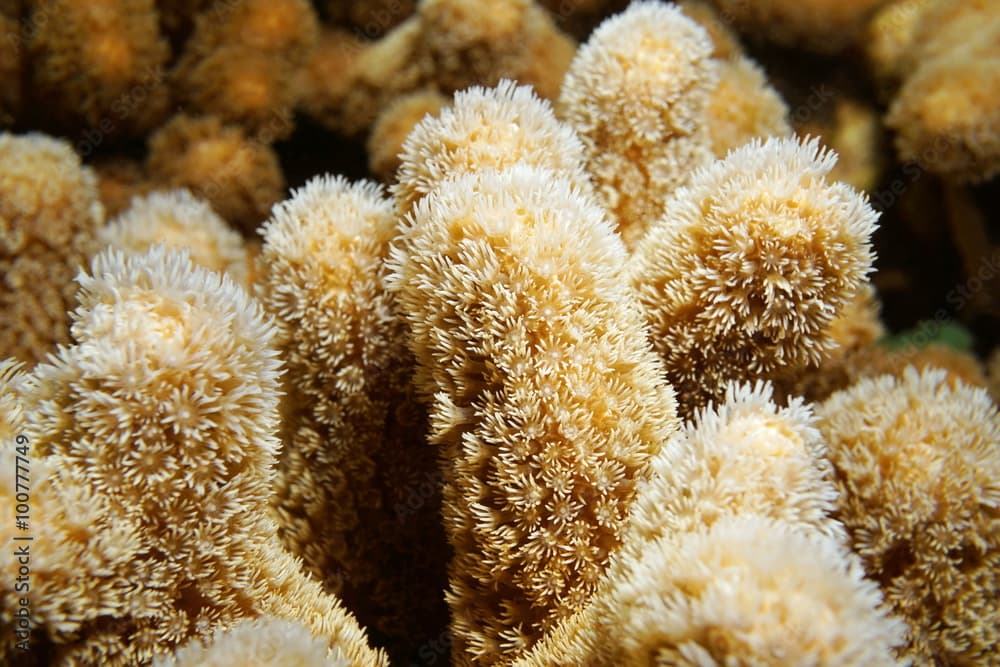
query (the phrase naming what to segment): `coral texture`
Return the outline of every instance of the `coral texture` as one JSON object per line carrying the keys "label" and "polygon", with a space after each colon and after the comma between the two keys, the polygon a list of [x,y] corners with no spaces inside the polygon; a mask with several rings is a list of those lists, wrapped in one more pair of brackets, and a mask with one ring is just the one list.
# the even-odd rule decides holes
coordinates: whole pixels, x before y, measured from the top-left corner
{"label": "coral texture", "polygon": [[918,163],[929,171],[963,181],[982,181],[1000,172],[1000,106],[995,102],[1000,94],[1000,4],[987,0],[939,0],[922,14],[908,57],[912,66],[890,108],[886,118],[886,123],[897,131],[896,144],[901,157]]}
{"label": "coral texture", "polygon": [[622,279],[626,252],[601,210],[559,173],[518,164],[504,171],[475,172],[447,180],[418,202],[406,222],[392,260],[392,281],[411,332],[410,345],[419,366],[414,381],[430,401],[431,441],[439,446],[445,471],[444,521],[456,554],[450,569],[453,657],[456,664],[487,664],[517,657],[560,619],[583,607],[619,543],[637,481],[644,477],[650,460],[676,425],[674,396],[662,379],[662,368],[647,345],[640,309]]}
{"label": "coral texture", "polygon": [[41,113],[56,113],[56,121],[72,129],[80,126],[96,130],[103,141],[109,135],[145,133],[162,121],[168,111],[169,97],[163,78],[170,51],[167,43],[159,33],[158,18],[154,0],[30,0],[31,14],[28,47],[31,53],[32,91],[36,99],[50,101],[40,108]]}
{"label": "coral texture", "polygon": [[[369,649],[358,625],[335,598],[324,595],[280,546],[267,507],[277,441],[281,363],[274,348],[275,329],[254,300],[229,279],[194,266],[186,256],[157,247],[142,256],[110,251],[95,256],[89,274],[80,274],[80,304],[73,317],[74,346],[62,347],[50,363],[37,365],[19,393],[23,409],[23,434],[31,444],[34,510],[31,519],[37,547],[32,554],[32,612],[38,660],[47,655],[54,664],[136,665],[148,663],[152,656],[246,618],[268,614],[300,621],[358,666],[384,664],[384,656]],[[0,590],[5,651],[9,651],[17,596],[11,579]],[[15,497],[12,475],[0,492],[3,513],[13,516]],[[12,550],[4,550],[0,565],[8,573],[16,564]],[[4,543],[11,539],[15,527],[9,521],[0,530]]]}
{"label": "coral texture", "polygon": [[0,135],[0,469],[0,665],[31,667],[302,664],[344,667],[677,665],[695,667],[1000,667],[998,417],[1000,390],[1000,247],[997,234],[1000,0],[200,0],[0,0],[0,128],[29,135]]}
{"label": "coral texture", "polygon": [[[511,78],[533,86],[541,96],[552,99],[558,95],[561,79],[575,51],[575,43],[556,28],[549,14],[531,0],[424,0],[418,4],[417,12],[422,25],[422,47],[433,65],[434,79],[443,91],[452,92],[474,85],[494,86],[503,78]],[[544,48],[547,57],[540,58],[539,48]],[[532,72],[537,76],[524,76]]]}
{"label": "coral texture", "polygon": [[[810,408],[798,400],[781,409],[772,402],[770,386],[729,385],[723,404],[700,412],[654,456],[650,479],[639,487],[623,543],[591,604],[556,627],[524,659],[514,663],[519,667],[734,664],[741,665],[828,664],[846,665],[895,664],[890,648],[901,643],[904,626],[876,609],[882,600],[875,584],[862,579],[863,570],[857,557],[847,552],[844,528],[830,517],[837,497],[826,452]],[[806,618],[836,618],[828,622],[802,622]]]}
{"label": "coral texture", "polygon": [[558,115],[576,130],[587,148],[587,167],[601,200],[628,245],[633,246],[662,213],[666,197],[686,182],[692,170],[711,159],[710,139],[701,120],[717,80],[716,63],[711,57],[712,43],[705,31],[676,7],[658,2],[635,2],[626,11],[603,22],[579,50],[566,75],[558,105]]}
{"label": "coral texture", "polygon": [[254,620],[244,621],[229,630],[217,633],[207,642],[193,641],[180,648],[171,656],[158,658],[153,661],[153,667],[233,667],[237,665],[251,665],[255,667],[350,667],[346,660],[330,658],[325,641],[315,637],[301,624],[283,619],[261,617]]}
{"label": "coral texture", "polygon": [[862,558],[869,576],[879,582],[890,607],[910,624],[905,654],[919,664],[994,664],[1000,636],[1000,522],[996,509],[1000,503],[1000,416],[985,390],[948,381],[944,370],[917,371],[911,367],[901,377],[887,376],[863,380],[846,390],[834,394],[818,408],[819,427],[827,440],[839,491],[838,516],[847,528],[854,549]]}
{"label": "coral texture", "polygon": [[567,178],[581,191],[589,190],[589,179],[582,166],[585,154],[583,145],[571,129],[556,119],[548,102],[538,98],[530,88],[504,81],[494,88],[474,87],[455,95],[453,105],[434,117],[426,118],[417,125],[403,144],[398,182],[393,188],[399,212],[405,215],[422,198],[446,180],[485,169],[503,169],[521,162],[552,170]]}
{"label": "coral texture", "polygon": [[95,249],[94,236],[99,225],[103,223],[103,210],[98,200],[95,177],[90,169],[82,166],[79,158],[67,143],[41,134],[15,135],[4,133],[0,135],[0,273],[3,277],[3,288],[0,292],[0,357],[13,356],[27,362],[39,361],[58,344],[68,342],[68,315],[76,288],[72,281],[77,269]]}
{"label": "coral texture", "polygon": [[257,293],[264,306],[286,330],[280,349],[289,371],[282,438],[285,444],[279,458],[272,503],[278,515],[280,535],[290,551],[302,557],[307,568],[348,606],[365,625],[390,638],[394,651],[411,650],[446,626],[447,615],[442,596],[449,553],[441,523],[439,494],[431,494],[414,507],[407,504],[407,489],[438,477],[434,450],[426,445],[426,417],[410,395],[409,382],[413,364],[406,347],[403,325],[386,290],[384,262],[396,230],[393,204],[373,182],[351,184],[341,177],[317,177],[276,207],[264,228]]}
{"label": "coral texture", "polygon": [[801,142],[794,139],[772,139],[750,143],[692,175],[690,184],[669,201],[663,218],[649,232],[630,259],[629,277],[645,308],[655,347],[665,360],[669,379],[677,391],[683,414],[690,414],[709,399],[718,398],[729,380],[779,376],[820,361],[833,346],[827,327],[861,287],[873,259],[869,241],[878,217],[862,196],[845,184],[827,182],[836,157],[820,149],[817,141]]}
{"label": "coral texture", "polygon": [[195,117],[179,114],[150,137],[146,167],[151,177],[171,188],[187,188],[196,196],[207,201],[218,214],[232,224],[249,232],[266,218],[272,205],[281,200],[285,188],[284,180],[276,154],[269,146],[250,139],[240,127],[225,125],[216,117]]}
{"label": "coral texture", "polygon": [[702,410],[676,434],[653,460],[651,478],[641,489],[631,511],[629,529],[621,553],[634,556],[655,539],[710,527],[724,516],[752,514],[763,515],[803,531],[823,533],[844,543],[845,537],[842,527],[830,519],[837,495],[832,482],[832,469],[826,458],[826,446],[816,428],[812,410],[800,400],[792,400],[788,406],[779,408],[773,403],[771,386],[759,382],[756,386],[732,384],[727,387],[723,402]]}
{"label": "coral texture", "polygon": [[857,557],[845,553],[839,541],[822,533],[803,533],[782,522],[751,514],[725,516],[707,528],[662,537],[646,545],[639,557],[622,558],[591,606],[562,624],[529,655],[513,664],[517,667],[565,667],[749,665],[834,665],[842,667],[900,666],[892,650],[901,643],[906,626],[879,608],[883,598],[876,584],[867,579]]}
{"label": "coral texture", "polygon": [[845,556],[839,541],[816,533],[803,534],[783,523],[750,516],[722,518],[710,527],[652,543],[640,560],[629,563],[613,580],[611,596],[598,598],[596,633],[602,664],[638,666],[653,664],[665,665],[742,664],[772,665],[809,664],[854,666],[897,665],[891,650],[902,634],[903,624],[886,618],[878,608],[882,598],[876,585],[864,578],[864,571],[856,559]]}
{"label": "coral texture", "polygon": [[247,285],[249,273],[247,251],[240,236],[217,215],[206,202],[198,199],[185,189],[167,191],[158,191],[133,199],[129,208],[97,232],[97,243],[140,255],[157,243],[176,249],[186,249],[195,264],[214,271],[227,273],[238,284]]}
{"label": "coral texture", "polygon": [[242,125],[251,135],[267,135],[267,142],[287,135],[292,130],[291,113],[300,92],[294,85],[294,73],[306,60],[316,41],[319,28],[314,10],[309,0],[231,0],[198,15],[195,28],[172,74],[178,94],[191,112],[218,116],[223,122]]}

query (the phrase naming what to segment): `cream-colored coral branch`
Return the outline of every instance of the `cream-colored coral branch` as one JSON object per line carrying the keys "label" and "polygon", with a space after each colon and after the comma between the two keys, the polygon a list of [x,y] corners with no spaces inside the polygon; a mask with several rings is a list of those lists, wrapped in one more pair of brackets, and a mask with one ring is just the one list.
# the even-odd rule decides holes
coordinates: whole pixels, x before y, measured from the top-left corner
{"label": "cream-colored coral branch", "polygon": [[[341,596],[365,624],[409,646],[410,650],[447,623],[442,594],[448,550],[440,521],[437,464],[434,451],[425,442],[425,414],[410,395],[409,380],[413,364],[405,343],[404,326],[385,287],[385,261],[396,230],[395,205],[374,182],[350,183],[342,177],[321,176],[310,181],[275,209],[263,229],[264,244],[259,261],[258,298],[285,331],[280,348],[288,369],[283,428],[284,447],[279,457],[272,505],[277,513],[281,538],[329,590]],[[435,489],[413,508],[405,502],[414,487],[430,483]]]}
{"label": "cream-colored coral branch", "polygon": [[892,647],[900,644],[904,626],[878,609],[882,599],[875,584],[864,579],[860,561],[847,551],[844,528],[830,516],[836,499],[830,464],[811,409],[798,400],[781,409],[772,402],[770,386],[729,385],[723,404],[701,411],[654,456],[650,480],[640,486],[622,544],[590,605],[563,621],[524,658],[514,663],[518,667],[596,667],[657,665],[752,664],[893,665]]}
{"label": "cream-colored coral branch", "polygon": [[773,139],[752,142],[694,174],[689,185],[668,202],[664,216],[649,232],[630,258],[629,276],[645,308],[655,346],[666,361],[668,377],[677,390],[683,413],[690,415],[709,400],[720,398],[728,381],[782,376],[803,366],[818,363],[833,347],[828,325],[860,290],[873,262],[870,240],[878,217],[863,196],[845,184],[827,181],[836,156],[820,149],[816,140]]}
{"label": "cream-colored coral branch", "polygon": [[[30,525],[38,540],[32,559],[33,640],[39,655],[49,655],[57,663],[87,665],[138,665],[192,638],[204,638],[243,619],[268,614],[299,621],[343,651],[357,667],[385,664],[385,656],[369,648],[357,623],[335,598],[324,593],[277,541],[276,526],[267,509],[276,454],[281,366],[275,347],[276,330],[257,302],[230,279],[193,265],[187,256],[156,247],[141,256],[109,251],[94,257],[89,272],[80,274],[79,308],[73,313],[73,343],[16,383],[23,413],[22,433],[30,442],[36,506]],[[15,637],[10,629],[18,597],[12,578],[0,583],[0,614],[6,643]],[[8,483],[0,496],[2,513],[13,517],[16,497]],[[0,569],[9,573],[17,564],[12,550],[3,550]],[[4,521],[1,529],[5,544],[16,528]]]}
{"label": "cream-colored coral branch", "polygon": [[431,441],[440,446],[445,468],[444,520],[456,554],[451,566],[448,598],[452,611],[453,658],[456,664],[489,664],[518,656],[561,618],[583,607],[618,545],[638,481],[644,477],[650,460],[677,424],[672,393],[662,378],[662,368],[647,345],[639,308],[622,279],[626,251],[599,207],[558,172],[520,165],[501,171],[474,172],[442,182],[415,205],[392,256],[392,282],[410,329],[410,344],[420,368],[416,380],[431,405]]}
{"label": "cream-colored coral branch", "polygon": [[711,160],[710,139],[704,117],[708,109],[709,96],[717,81],[717,62],[711,58],[712,42],[705,30],[676,7],[658,2],[635,2],[622,13],[604,21],[578,51],[566,75],[558,103],[558,115],[578,132],[587,149],[587,169],[594,181],[600,200],[631,248],[662,213],[667,196],[685,183],[693,169]]}
{"label": "cream-colored coral branch", "polygon": [[1000,644],[1000,461],[1000,415],[985,389],[968,386],[939,369],[908,368],[900,374],[865,379],[831,396],[818,407],[819,427],[828,442],[839,494],[838,515],[847,528],[853,549],[862,557],[868,576],[880,583],[889,606],[911,625],[903,653],[917,664],[939,661],[943,663],[993,664]]}

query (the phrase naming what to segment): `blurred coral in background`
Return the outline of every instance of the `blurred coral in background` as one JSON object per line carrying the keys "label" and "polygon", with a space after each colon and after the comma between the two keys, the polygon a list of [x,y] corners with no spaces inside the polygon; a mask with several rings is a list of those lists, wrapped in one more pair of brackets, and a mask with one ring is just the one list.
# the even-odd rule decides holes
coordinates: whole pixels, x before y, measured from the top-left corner
{"label": "blurred coral in background", "polygon": [[1000,134],[1000,3],[991,0],[283,0],[0,0],[0,637],[2,665],[300,665],[739,666],[1000,665]]}

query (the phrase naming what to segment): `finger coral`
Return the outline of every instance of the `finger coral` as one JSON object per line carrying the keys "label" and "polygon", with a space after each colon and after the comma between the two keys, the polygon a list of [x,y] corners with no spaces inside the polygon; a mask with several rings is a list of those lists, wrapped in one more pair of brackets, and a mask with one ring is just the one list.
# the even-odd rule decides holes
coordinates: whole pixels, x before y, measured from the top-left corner
{"label": "finger coral", "polygon": [[144,133],[162,121],[168,109],[169,95],[163,81],[170,48],[159,32],[158,17],[154,0],[97,0],[85,2],[70,0],[30,0],[29,7],[31,12],[28,48],[31,54],[32,76],[32,91],[37,101],[46,100],[41,111],[55,113],[57,122],[72,130],[84,127],[98,130],[101,136]]}
{"label": "finger coral", "polygon": [[409,212],[418,201],[446,180],[484,169],[501,169],[520,163],[553,170],[569,180],[580,190],[590,190],[588,177],[583,168],[584,148],[580,140],[569,127],[556,119],[549,104],[535,95],[530,88],[505,81],[493,88],[474,87],[455,95],[452,107],[442,110],[438,116],[426,118],[417,125],[403,144],[397,184],[392,188],[400,213]]}
{"label": "finger coral", "polygon": [[392,640],[394,653],[411,650],[430,637],[439,634],[448,621],[443,596],[448,549],[441,523],[439,495],[431,494],[416,507],[406,505],[406,491],[428,479],[438,480],[435,452],[425,443],[425,416],[408,394],[412,362],[406,348],[403,325],[384,286],[384,262],[397,227],[393,204],[373,182],[351,184],[341,177],[314,178],[277,207],[262,230],[264,242],[259,264],[258,298],[286,331],[281,347],[289,372],[283,430],[284,447],[278,461],[273,504],[279,518],[279,535],[314,575],[343,600],[363,624]]}
{"label": "finger coral", "polygon": [[717,80],[716,63],[711,57],[713,47],[706,32],[676,7],[657,2],[636,2],[622,13],[603,22],[579,50],[566,75],[558,105],[558,115],[578,132],[587,150],[587,166],[601,200],[629,246],[634,246],[653,222],[660,217],[667,196],[686,182],[691,170],[711,159],[709,140],[702,118]]}
{"label": "finger coral", "polygon": [[835,508],[836,492],[832,482],[832,469],[825,457],[826,447],[816,427],[812,410],[799,399],[780,409],[772,402],[772,387],[759,382],[756,386],[732,384],[727,387],[723,403],[702,410],[673,437],[653,460],[651,478],[638,492],[622,554],[636,555],[647,544],[661,537],[698,531],[729,515],[756,514],[773,518],[799,530],[819,532],[844,542],[843,529],[829,517]]}
{"label": "finger coral", "polygon": [[1000,5],[990,1],[940,0],[922,14],[909,58],[913,65],[891,105],[886,118],[886,123],[897,131],[896,144],[901,158],[916,162],[929,171],[962,181],[983,181],[1000,172],[1000,107],[996,102],[1000,89]]}
{"label": "finger coral", "polygon": [[175,88],[193,112],[217,116],[224,122],[242,125],[251,135],[265,136],[267,142],[286,136],[292,129],[291,115],[299,90],[293,85],[295,70],[304,63],[317,38],[318,26],[314,10],[308,0],[234,0],[208,9],[198,16],[194,32],[188,41],[172,75],[176,80]]}
{"label": "finger coral", "polygon": [[[33,634],[39,652],[58,664],[131,665],[148,663],[153,656],[247,618],[269,615],[300,621],[358,666],[384,664],[384,656],[369,649],[357,624],[334,597],[325,596],[280,546],[267,507],[276,451],[281,363],[273,346],[276,330],[255,301],[228,278],[192,265],[185,254],[169,253],[161,245],[141,256],[108,251],[94,258],[90,273],[79,275],[80,295],[72,329],[75,345],[61,348],[51,363],[39,364],[23,384],[24,431],[41,474],[33,493],[37,506],[31,517],[39,549],[32,554]],[[0,591],[0,620],[10,625],[17,600],[11,580]],[[1,499],[5,513],[12,513],[14,495],[5,491]],[[0,556],[4,572],[12,568],[12,551]],[[0,530],[6,543],[14,530],[5,523]]]}
{"label": "finger coral", "polygon": [[295,85],[299,91],[298,107],[306,113],[331,129],[351,135],[358,134],[366,126],[353,118],[356,109],[347,108],[346,102],[353,91],[353,66],[360,54],[369,47],[368,43],[347,31],[323,26],[318,34],[316,43],[303,65],[296,72]]}
{"label": "finger coral", "polygon": [[781,522],[755,515],[723,517],[709,528],[661,538],[648,545],[640,557],[622,562],[587,612],[588,623],[559,629],[560,643],[541,645],[528,659],[515,663],[519,667],[644,667],[648,665],[674,665],[684,667],[711,665],[817,665],[846,667],[897,666],[891,649],[900,643],[904,625],[877,609],[882,599],[876,584],[864,578],[864,571],[856,558],[846,555],[837,540],[818,533],[802,533]]}
{"label": "finger coral", "polygon": [[95,177],[90,169],[82,166],[79,159],[67,143],[39,134],[15,135],[4,133],[0,135],[0,267],[4,288],[0,292],[0,357],[12,356],[26,362],[39,361],[58,344],[68,342],[68,312],[76,289],[71,279],[94,250],[96,229],[103,221],[103,210],[98,200]]}
{"label": "finger coral", "polygon": [[385,182],[393,182],[395,174],[401,163],[400,153],[407,137],[417,124],[426,116],[435,116],[452,101],[434,90],[430,89],[415,92],[399,97],[386,107],[379,115],[371,129],[366,145],[370,170]]}
{"label": "finger coral", "polygon": [[[683,584],[663,586],[643,579],[645,568],[659,569],[655,560],[690,536],[713,531],[715,526],[750,516],[777,522],[786,529],[825,538],[846,557],[844,530],[830,515],[835,508],[836,493],[826,450],[810,408],[797,399],[781,409],[773,403],[771,386],[759,382],[756,386],[730,384],[722,404],[704,409],[674,434],[653,459],[649,480],[639,485],[623,543],[592,602],[584,610],[558,624],[517,666],[649,664],[657,642],[664,641],[681,616],[699,605]],[[612,628],[626,622],[619,597],[638,584],[643,587],[650,613],[626,637]],[[748,637],[758,635],[727,616],[716,623],[717,638],[731,632]],[[745,576],[753,583],[740,587],[739,601],[749,601],[745,594],[756,585],[757,572],[752,570]],[[719,645],[713,658],[725,663],[724,656],[734,645],[714,640]],[[840,650],[835,641],[813,650]],[[679,664],[691,664],[695,655],[687,652]],[[882,624],[881,630],[891,634],[891,626]],[[883,644],[881,648],[883,663],[888,654]]]}
{"label": "finger coral", "polygon": [[[836,496],[823,444],[810,409],[798,400],[781,409],[771,401],[771,387],[760,382],[756,386],[731,384],[721,405],[705,409],[673,436],[653,459],[649,480],[639,486],[622,545],[591,605],[561,623],[516,665],[527,666],[647,664],[656,648],[650,644],[664,641],[677,615],[659,605],[688,609],[698,603],[685,599],[690,589],[643,582],[644,592],[653,598],[641,627],[632,628],[628,637],[612,631],[615,625],[627,623],[619,595],[642,579],[641,568],[660,567],[653,562],[675,543],[741,516],[755,516],[771,519],[790,529],[825,536],[834,545],[844,545],[843,528],[830,518]],[[719,619],[719,633],[730,631],[727,620]],[[622,648],[627,643],[639,644],[632,648]],[[738,626],[732,632],[747,632]]]}
{"label": "finger coral", "polygon": [[444,473],[444,521],[455,555],[449,571],[453,661],[457,664],[488,664],[517,657],[559,620],[584,606],[619,543],[637,482],[645,476],[651,458],[676,427],[675,404],[659,363],[647,345],[641,312],[623,280],[625,250],[600,208],[561,173],[517,164],[504,171],[474,172],[445,181],[416,204],[392,253],[390,283],[397,292],[399,307],[410,327],[410,345],[418,364],[413,380],[430,405],[430,440],[439,446]]}
{"label": "finger coral", "polygon": [[169,191],[157,191],[143,197],[134,197],[128,210],[97,231],[98,244],[113,247],[126,252],[142,254],[155,244],[161,243],[171,248],[187,250],[192,261],[197,265],[214,271],[227,273],[237,284],[246,285],[248,276],[247,255],[241,236],[221,219],[206,202],[198,199],[185,189]]}
{"label": "finger coral", "polygon": [[418,4],[417,11],[422,27],[422,45],[433,64],[435,81],[444,92],[451,92],[475,85],[495,86],[503,78],[514,79],[533,86],[541,97],[552,99],[558,95],[562,76],[573,57],[576,44],[556,27],[549,14],[532,0],[424,0]]}
{"label": "finger coral", "polygon": [[913,46],[924,11],[933,6],[937,0],[894,0],[883,5],[871,16],[864,35],[865,39],[863,44],[868,62],[879,83],[888,88],[896,87],[914,63],[908,62],[913,50]]}
{"label": "finger coral", "polygon": [[709,400],[719,398],[728,380],[772,377],[820,360],[833,346],[828,330],[829,324],[860,289],[873,261],[870,240],[878,218],[863,196],[845,184],[828,182],[826,177],[835,164],[835,156],[820,149],[817,140],[772,139],[750,143],[692,175],[690,183],[668,202],[666,212],[635,250],[629,264],[629,277],[645,308],[655,347],[666,361],[668,379],[676,390],[683,414],[689,415]]}
{"label": "finger coral", "polygon": [[757,0],[750,2],[743,0],[713,0],[726,23],[734,23],[744,30],[760,35],[779,44],[801,46],[820,52],[828,53],[842,50],[851,45],[862,30],[868,17],[887,0]]}
{"label": "finger coral", "polygon": [[375,42],[364,42],[345,30],[325,30],[301,78],[303,89],[303,108],[327,128],[347,136],[358,136],[367,130],[386,106],[397,97],[415,90],[433,87],[433,67],[425,51],[421,50],[421,22],[413,16]]}
{"label": "finger coral", "polygon": [[173,655],[154,659],[153,667],[232,667],[236,665],[252,665],[256,667],[350,667],[347,661],[329,656],[326,641],[314,636],[301,624],[283,619],[262,617],[254,620],[244,621],[229,630],[217,633],[208,642],[194,641],[178,649]]}
{"label": "finger coral", "polygon": [[1000,415],[985,391],[949,381],[941,370],[916,371],[910,367],[900,378],[889,376],[863,380],[847,390],[836,393],[818,407],[819,426],[828,443],[840,495],[837,515],[847,528],[854,549],[862,558],[869,576],[880,583],[889,606],[911,626],[904,653],[918,664],[993,664],[1000,646],[1000,518],[996,510],[1000,502]]}
{"label": "finger coral", "polygon": [[710,146],[713,156],[723,158],[730,151],[756,138],[790,135],[792,131],[788,121],[788,109],[781,97],[768,83],[762,70],[751,59],[742,56],[720,62],[718,66],[718,82],[711,92],[706,112]]}
{"label": "finger coral", "polygon": [[207,201],[215,212],[232,224],[249,233],[268,216],[271,206],[281,199],[285,188],[283,175],[276,155],[270,147],[248,137],[239,127],[226,125],[215,117],[195,117],[179,114],[150,137],[146,166],[151,177],[169,188],[187,188],[196,196]]}

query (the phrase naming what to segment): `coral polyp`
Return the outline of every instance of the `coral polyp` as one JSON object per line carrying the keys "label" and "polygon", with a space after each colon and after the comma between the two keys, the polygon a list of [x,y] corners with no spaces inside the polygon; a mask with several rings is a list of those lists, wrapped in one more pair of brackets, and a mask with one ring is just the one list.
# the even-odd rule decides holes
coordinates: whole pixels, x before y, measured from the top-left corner
{"label": "coral polyp", "polygon": [[0,602],[0,664],[17,666],[632,667],[1000,667],[998,410],[1000,386],[1000,128],[1000,2],[987,0],[0,0]]}

